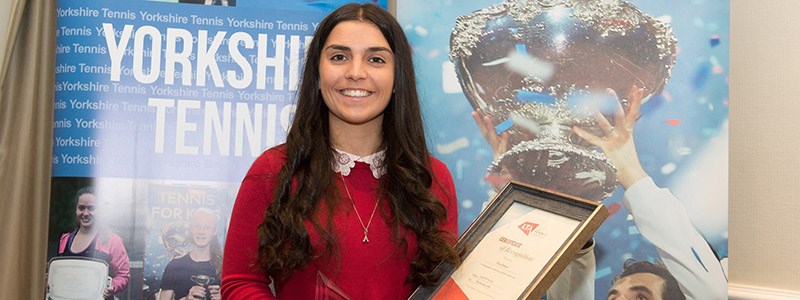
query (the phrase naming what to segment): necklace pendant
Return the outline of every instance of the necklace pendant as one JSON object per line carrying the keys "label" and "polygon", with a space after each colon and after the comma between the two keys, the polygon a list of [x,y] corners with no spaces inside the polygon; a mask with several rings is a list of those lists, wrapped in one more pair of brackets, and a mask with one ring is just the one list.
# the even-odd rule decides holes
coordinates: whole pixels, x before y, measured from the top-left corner
{"label": "necklace pendant", "polygon": [[361,241],[364,243],[369,243],[369,240],[367,234],[368,230],[366,228],[364,231],[364,239]]}

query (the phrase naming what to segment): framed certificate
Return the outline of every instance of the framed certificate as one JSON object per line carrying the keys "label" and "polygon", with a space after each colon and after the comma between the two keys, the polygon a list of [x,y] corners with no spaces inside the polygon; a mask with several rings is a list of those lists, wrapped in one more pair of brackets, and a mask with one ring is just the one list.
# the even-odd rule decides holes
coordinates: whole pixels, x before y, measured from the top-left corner
{"label": "framed certificate", "polygon": [[456,247],[464,251],[464,262],[458,267],[444,263],[438,267],[443,273],[438,283],[429,287],[420,287],[412,294],[411,299],[539,299],[567,266],[572,258],[591,237],[608,215],[607,209],[600,203],[577,198],[512,181],[492,199],[488,206],[475,220],[460,238]]}

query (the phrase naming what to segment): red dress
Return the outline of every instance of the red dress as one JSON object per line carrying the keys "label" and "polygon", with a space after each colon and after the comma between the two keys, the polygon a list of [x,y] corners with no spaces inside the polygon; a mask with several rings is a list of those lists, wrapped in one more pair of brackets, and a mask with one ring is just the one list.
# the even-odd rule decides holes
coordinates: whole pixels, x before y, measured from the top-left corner
{"label": "red dress", "polygon": [[[376,212],[369,229],[369,243],[363,243],[364,231],[350,203],[339,205],[334,213],[334,228],[337,238],[339,257],[313,260],[307,268],[297,271],[289,277],[274,296],[269,288],[270,279],[253,266],[257,256],[258,242],[256,227],[263,221],[263,215],[270,202],[279,171],[286,159],[283,147],[277,147],[264,152],[252,165],[241,186],[231,215],[224,255],[222,275],[222,294],[224,299],[313,299],[319,271],[352,299],[407,299],[417,286],[406,282],[410,269],[410,264],[418,246],[413,233],[402,231],[407,234],[408,252],[403,252],[391,238],[391,229],[381,216],[380,212]],[[378,195],[370,189],[378,185],[378,179],[374,178],[368,163],[357,162],[346,179],[346,184],[365,225],[368,221],[369,216],[376,204]],[[452,178],[446,166],[434,158],[430,158],[434,181],[430,189],[434,196],[442,201],[447,210],[447,220],[442,227],[457,238],[457,200]],[[314,249],[319,249],[322,242],[310,222],[305,222]],[[347,195],[341,180],[338,185],[342,195]],[[379,209],[389,210],[383,201]]]}

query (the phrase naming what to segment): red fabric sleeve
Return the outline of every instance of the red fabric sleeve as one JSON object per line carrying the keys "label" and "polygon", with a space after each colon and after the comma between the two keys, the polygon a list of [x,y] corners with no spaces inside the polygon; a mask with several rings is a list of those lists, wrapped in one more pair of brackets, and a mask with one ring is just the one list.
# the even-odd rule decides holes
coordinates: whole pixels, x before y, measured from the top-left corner
{"label": "red fabric sleeve", "polygon": [[254,265],[257,260],[257,256],[259,244],[257,233],[257,226],[263,222],[264,213],[268,207],[281,166],[285,160],[285,156],[278,150],[272,149],[266,151],[254,162],[243,181],[233,208],[227,235],[223,260],[221,290],[223,299],[277,299],[272,293],[269,287],[270,279]]}
{"label": "red fabric sleeve", "polygon": [[458,203],[456,191],[452,177],[446,165],[437,159],[431,157],[431,167],[435,181],[433,183],[431,189],[436,197],[440,199],[445,207],[447,212],[447,219],[442,228],[452,234],[452,240],[453,246],[458,239]]}

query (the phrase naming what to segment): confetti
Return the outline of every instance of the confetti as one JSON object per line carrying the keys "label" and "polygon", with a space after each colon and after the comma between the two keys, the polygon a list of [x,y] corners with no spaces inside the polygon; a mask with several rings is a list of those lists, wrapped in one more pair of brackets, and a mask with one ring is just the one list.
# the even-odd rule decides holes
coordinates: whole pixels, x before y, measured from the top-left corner
{"label": "confetti", "polygon": [[446,144],[440,144],[435,147],[437,147],[437,151],[442,154],[449,154],[469,146],[469,143],[467,139],[468,138],[462,137],[450,143]]}
{"label": "confetti", "polygon": [[613,216],[615,214],[620,210],[621,206],[621,204],[617,202],[615,203],[613,203],[608,206],[607,207],[607,208],[609,212],[609,217]]}
{"label": "confetti", "polygon": [[516,90],[516,96],[517,100],[523,102],[534,102],[546,104],[556,104],[556,98],[551,95],[543,93],[539,93],[522,90]]}
{"label": "confetti", "polygon": [[512,119],[508,119],[496,125],[495,128],[496,132],[498,135],[508,130],[513,126],[513,122]]}
{"label": "confetti", "polygon": [[[605,114],[613,115],[616,111],[617,106],[620,101],[614,93],[613,89],[609,89],[606,91],[592,91],[587,93],[579,92],[570,94],[567,99],[567,104],[574,114],[582,114],[579,118],[590,117],[595,110]],[[645,102],[647,99],[643,99]]]}
{"label": "confetti", "polygon": [[721,39],[719,35],[715,34],[711,36],[709,41],[711,47],[715,47],[721,44]]}
{"label": "confetti", "polygon": [[508,55],[508,60],[504,65],[511,71],[517,73],[528,78],[536,79],[541,82],[545,82],[553,76],[555,69],[553,65],[544,61],[538,59],[525,53],[521,53],[516,50]]}
{"label": "confetti", "polygon": [[420,36],[424,37],[428,35],[428,33],[429,33],[427,29],[421,26],[415,26],[414,29],[415,33]]}
{"label": "confetti", "polygon": [[499,175],[493,174],[491,174],[486,176],[485,180],[491,184],[494,185],[498,186],[502,186],[509,182],[511,180],[510,179]]}
{"label": "confetti", "polygon": [[670,120],[666,120],[665,123],[670,125],[673,126],[678,126],[682,121],[678,119],[668,119]]}
{"label": "confetti", "polygon": [[724,72],[724,68],[721,65],[718,58],[715,56],[711,56],[710,59],[709,59],[712,65],[712,73],[717,74],[723,73]]}
{"label": "confetti", "polygon": [[468,209],[472,207],[473,205],[473,201],[468,199],[461,202],[462,209],[463,208]]}
{"label": "confetti", "polygon": [[677,169],[677,165],[674,163],[668,163],[663,166],[662,166],[660,170],[663,175],[667,175],[672,173],[673,172]]}
{"label": "confetti", "polygon": [[666,91],[661,91],[663,92],[659,95],[667,102],[671,102],[673,99],[672,94],[669,92],[665,90]]}
{"label": "confetti", "polygon": [[632,225],[628,227],[628,234],[631,235],[638,235],[639,233],[638,228],[634,225]]}
{"label": "confetti", "polygon": [[510,58],[508,57],[504,57],[493,61],[487,62],[482,64],[482,66],[494,66],[504,64],[509,62],[510,60]]}
{"label": "confetti", "polygon": [[692,77],[692,86],[697,90],[701,89],[707,82],[709,76],[713,65],[709,62],[704,62],[699,64],[696,68]]}
{"label": "confetti", "polygon": [[517,52],[517,53],[524,54],[528,54],[527,50],[527,46],[524,44],[517,44],[516,43],[515,48]]}
{"label": "confetti", "polygon": [[448,60],[442,63],[442,90],[447,94],[459,94],[463,93],[462,89],[459,82],[455,71],[455,67],[453,63]]}
{"label": "confetti", "polygon": [[468,162],[462,159],[459,159],[456,164],[456,178],[461,179],[463,178],[464,169],[468,164]]}
{"label": "confetti", "polygon": [[536,135],[540,135],[541,131],[539,124],[534,121],[524,117],[517,114],[512,114],[511,119],[513,123]]}

